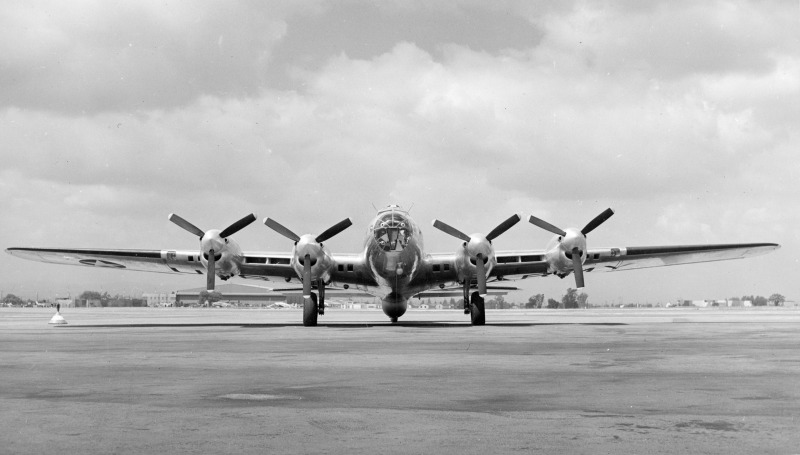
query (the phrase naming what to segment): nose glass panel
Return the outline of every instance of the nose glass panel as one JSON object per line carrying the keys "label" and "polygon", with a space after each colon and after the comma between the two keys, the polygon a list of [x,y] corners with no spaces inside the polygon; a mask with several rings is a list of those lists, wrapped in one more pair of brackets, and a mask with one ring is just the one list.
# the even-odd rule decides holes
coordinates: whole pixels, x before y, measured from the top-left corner
{"label": "nose glass panel", "polygon": [[373,234],[379,246],[385,251],[402,251],[407,245],[412,235],[410,226],[408,221],[404,216],[390,212],[379,217],[373,227]]}

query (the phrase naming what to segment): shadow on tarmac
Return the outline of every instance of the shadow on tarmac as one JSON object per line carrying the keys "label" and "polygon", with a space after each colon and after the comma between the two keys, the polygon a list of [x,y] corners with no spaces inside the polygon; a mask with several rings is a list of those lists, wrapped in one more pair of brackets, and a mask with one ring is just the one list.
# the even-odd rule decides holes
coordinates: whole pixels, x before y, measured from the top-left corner
{"label": "shadow on tarmac", "polygon": [[[474,326],[469,323],[437,322],[401,322],[395,323],[388,322],[384,323],[339,323],[317,324],[317,328],[380,328],[397,327],[420,328],[460,328],[483,327],[525,327],[571,325],[594,326],[624,326],[629,324],[613,322],[579,323],[497,323],[487,323],[483,326]],[[139,324],[97,324],[67,325],[58,327],[63,329],[80,328],[152,328],[167,327],[172,328],[187,327],[225,327],[258,328],[304,327],[302,323],[143,323]],[[313,331],[313,326],[308,328]]]}

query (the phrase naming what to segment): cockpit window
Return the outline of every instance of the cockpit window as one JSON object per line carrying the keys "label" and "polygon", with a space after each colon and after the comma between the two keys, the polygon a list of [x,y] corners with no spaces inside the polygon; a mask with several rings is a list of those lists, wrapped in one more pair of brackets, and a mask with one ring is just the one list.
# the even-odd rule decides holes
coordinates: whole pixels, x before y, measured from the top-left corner
{"label": "cockpit window", "polygon": [[407,245],[410,238],[412,236],[411,227],[406,218],[398,213],[394,212],[389,212],[380,216],[373,227],[373,234],[379,246],[385,251],[398,251],[404,249]]}

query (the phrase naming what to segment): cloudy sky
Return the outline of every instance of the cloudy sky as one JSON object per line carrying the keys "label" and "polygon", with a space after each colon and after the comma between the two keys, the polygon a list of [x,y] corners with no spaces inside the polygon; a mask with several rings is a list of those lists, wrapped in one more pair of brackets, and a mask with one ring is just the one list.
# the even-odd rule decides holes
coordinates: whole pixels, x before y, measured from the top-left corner
{"label": "cloudy sky", "polygon": [[[749,260],[586,276],[590,301],[663,301],[780,293],[799,300],[800,146],[800,5],[797,1],[441,2],[305,1],[307,2],[128,1],[7,1],[0,5],[0,206],[3,247],[197,248],[197,239],[166,220],[174,211],[204,229],[221,228],[251,212],[276,219],[298,232],[318,232],[348,216],[356,225],[327,243],[334,252],[357,252],[375,207],[393,203],[408,207],[425,228],[425,244],[429,251],[453,252],[460,243],[429,226],[436,217],[467,232],[486,232],[513,213],[538,216],[562,227],[579,227],[609,206],[617,214],[589,237],[590,247],[751,242],[778,242],[782,250]],[[202,286],[205,279],[48,265],[4,255],[0,255],[0,291],[27,297],[77,294],[87,289],[133,294]],[[291,244],[258,222],[235,236],[246,251],[289,251]],[[522,222],[494,243],[498,249],[543,248],[551,235]],[[575,282],[552,277],[521,282],[527,296],[539,291],[556,298]]]}

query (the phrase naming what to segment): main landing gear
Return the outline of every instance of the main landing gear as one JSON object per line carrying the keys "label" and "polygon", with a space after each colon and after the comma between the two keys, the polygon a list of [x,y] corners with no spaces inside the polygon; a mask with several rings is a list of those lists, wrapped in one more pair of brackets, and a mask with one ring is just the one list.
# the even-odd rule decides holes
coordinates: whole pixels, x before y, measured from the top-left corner
{"label": "main landing gear", "polygon": [[485,301],[480,295],[478,291],[472,292],[472,294],[469,293],[470,287],[470,282],[466,279],[463,284],[464,298],[464,314],[471,314],[471,321],[472,325],[485,325]]}
{"label": "main landing gear", "polygon": [[479,292],[475,291],[471,295],[469,310],[471,317],[471,321],[472,325],[485,325],[485,303],[483,298],[479,294]]}
{"label": "main landing gear", "polygon": [[319,289],[319,298],[317,293],[311,292],[309,298],[304,299],[303,326],[317,326],[317,315],[324,315],[325,306],[324,299],[324,289]]}
{"label": "main landing gear", "polygon": [[303,324],[305,326],[317,326],[318,306],[318,302],[316,293],[311,293],[310,298],[304,299]]}

